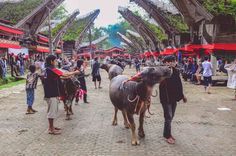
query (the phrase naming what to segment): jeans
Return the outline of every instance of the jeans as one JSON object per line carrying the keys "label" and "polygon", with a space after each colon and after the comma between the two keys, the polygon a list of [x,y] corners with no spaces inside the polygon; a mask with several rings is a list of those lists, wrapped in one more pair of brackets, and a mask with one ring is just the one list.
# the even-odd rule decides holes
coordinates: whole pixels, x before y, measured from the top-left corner
{"label": "jeans", "polygon": [[172,102],[174,103],[166,103],[162,104],[163,109],[164,113],[164,118],[165,120],[164,125],[164,129],[163,136],[168,139],[168,138],[172,136],[171,131],[171,123],[174,116],[177,104],[177,102]]}
{"label": "jeans", "polygon": [[27,102],[28,107],[32,107],[32,106],[34,102],[34,89],[30,88],[28,88],[27,90],[26,88]]}
{"label": "jeans", "polygon": [[24,66],[22,66],[24,65],[20,66],[20,74],[21,76],[24,75]]}

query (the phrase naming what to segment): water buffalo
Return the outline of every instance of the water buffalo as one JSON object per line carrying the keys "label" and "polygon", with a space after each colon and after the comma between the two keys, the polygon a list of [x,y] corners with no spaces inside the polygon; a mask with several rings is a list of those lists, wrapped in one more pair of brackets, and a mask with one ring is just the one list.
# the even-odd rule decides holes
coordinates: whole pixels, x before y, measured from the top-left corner
{"label": "water buffalo", "polygon": [[[139,114],[139,123],[138,134],[141,138],[145,136],[143,128],[143,123],[146,110],[150,110],[149,109],[151,102],[151,98],[153,86],[166,78],[170,77],[172,72],[170,68],[164,66],[160,66],[155,68],[153,67],[147,68],[143,71],[137,75],[130,79],[124,75],[118,75],[112,79],[110,84],[109,91],[110,99],[115,108],[117,108],[123,112],[124,119],[124,123],[129,125],[131,129],[132,134],[131,141],[132,145],[138,145],[139,143],[135,131],[135,125],[134,121],[133,114]],[[117,122],[117,112],[116,110],[114,115],[113,122]]]}
{"label": "water buffalo", "polygon": [[65,110],[66,112],[66,120],[70,120],[71,119],[70,115],[73,115],[72,106],[73,101],[75,97],[76,93],[79,88],[80,85],[79,82],[76,77],[70,77],[72,78],[64,79],[62,80],[62,84],[60,90],[62,91],[60,91],[62,95],[61,96],[61,100],[63,101]]}
{"label": "water buffalo", "polygon": [[[112,64],[103,64],[102,63],[101,68],[106,70],[108,73],[110,81],[111,80],[115,77],[119,75],[122,75],[123,71],[123,70],[120,66]],[[113,120],[112,125],[115,126],[119,123],[117,123],[117,118],[118,108],[116,107],[114,107],[115,113],[114,119],[116,120]],[[125,127],[128,128],[129,128],[129,126],[127,122],[124,122]],[[122,110],[123,117],[125,118],[125,114]],[[125,119],[124,121],[126,121]]]}
{"label": "water buffalo", "polygon": [[119,75],[122,75],[123,71],[124,71],[120,66],[112,64],[102,64],[100,68],[106,70],[109,76],[109,78],[110,80]]}

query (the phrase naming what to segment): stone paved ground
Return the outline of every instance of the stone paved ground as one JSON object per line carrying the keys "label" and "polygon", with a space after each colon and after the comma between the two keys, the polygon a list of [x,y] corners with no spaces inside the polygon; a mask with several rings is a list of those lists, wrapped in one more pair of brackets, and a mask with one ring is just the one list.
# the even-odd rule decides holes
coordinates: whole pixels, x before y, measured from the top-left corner
{"label": "stone paved ground", "polygon": [[[39,155],[43,156],[50,155],[62,156],[67,155],[89,156],[93,155],[108,156],[136,156],[181,155],[192,156],[209,155],[236,156],[236,102],[231,100],[232,96],[232,91],[224,87],[213,87],[213,94],[209,95],[204,94],[202,87],[188,84],[184,84],[186,93],[189,100],[187,104],[180,103],[177,108],[176,115],[173,124],[173,133],[177,140],[176,145],[169,145],[162,139],[163,119],[163,115],[161,106],[158,97],[154,98],[151,110],[156,114],[145,120],[145,126],[146,138],[141,140],[141,145],[135,147],[131,146],[130,139],[130,131],[124,128],[122,120],[121,113],[119,113],[118,126],[115,127],[111,126],[113,111],[113,107],[109,101],[108,92],[108,88],[109,82],[105,73],[102,73],[103,81],[103,89],[99,90],[94,90],[91,82],[91,78],[87,79],[88,85],[90,105],[81,103],[77,106],[74,106],[74,113],[73,120],[66,122],[62,104],[60,106],[60,115],[56,122],[57,125],[63,128],[63,133],[59,136],[52,136],[47,134],[46,104],[43,100],[43,92],[41,86],[37,89],[35,107],[39,112],[34,115],[25,115],[26,104],[25,103],[25,92],[21,89],[25,86],[22,85],[8,91],[0,91],[0,95],[5,95],[0,101],[0,155],[3,156],[25,155],[30,156],[35,156]],[[231,109],[231,111],[220,111],[216,109],[219,107],[226,107]],[[126,75],[134,72],[130,70],[126,70]]]}

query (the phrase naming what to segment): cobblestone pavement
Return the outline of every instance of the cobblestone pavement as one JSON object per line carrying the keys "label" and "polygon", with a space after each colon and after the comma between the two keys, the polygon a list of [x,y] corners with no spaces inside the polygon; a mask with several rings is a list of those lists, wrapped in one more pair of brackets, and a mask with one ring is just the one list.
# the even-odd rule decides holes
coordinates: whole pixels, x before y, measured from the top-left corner
{"label": "cobblestone pavement", "polygon": [[[158,97],[153,99],[153,104],[150,110],[155,113],[151,118],[146,118],[144,126],[146,134],[145,139],[142,139],[140,146],[132,146],[130,140],[130,131],[124,128],[121,114],[119,111],[118,126],[115,127],[111,126],[113,112],[113,108],[108,96],[108,88],[109,82],[106,73],[102,72],[103,84],[102,90],[95,90],[91,82],[91,78],[87,78],[90,104],[81,103],[77,106],[74,106],[74,115],[72,121],[66,121],[62,103],[60,106],[60,115],[55,124],[63,129],[62,134],[58,136],[47,135],[46,103],[43,100],[43,93],[41,85],[38,88],[36,94],[36,101],[34,106],[39,112],[33,115],[25,115],[26,108],[25,99],[25,93],[22,89],[23,85],[17,89],[13,89],[8,95],[0,99],[0,155],[3,156],[25,155],[29,156],[46,155],[68,156],[72,155],[85,156],[97,155],[120,156],[134,156],[183,155],[191,156],[208,155],[236,156],[236,102],[231,100],[232,96],[232,91],[224,87],[213,87],[213,94],[209,95],[204,94],[202,86],[195,86],[188,83],[184,84],[186,94],[189,100],[187,104],[179,103],[173,123],[173,134],[177,140],[176,145],[168,145],[162,137],[163,123],[163,113]],[[218,111],[218,107],[226,107],[231,109],[231,111]],[[134,72],[130,70],[126,70],[126,75]],[[136,124],[138,119],[136,115]]]}

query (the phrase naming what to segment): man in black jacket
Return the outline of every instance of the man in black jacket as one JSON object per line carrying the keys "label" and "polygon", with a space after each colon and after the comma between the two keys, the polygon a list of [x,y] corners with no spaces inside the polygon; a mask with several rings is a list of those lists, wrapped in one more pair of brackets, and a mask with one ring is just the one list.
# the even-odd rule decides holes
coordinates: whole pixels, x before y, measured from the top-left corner
{"label": "man in black jacket", "polygon": [[180,78],[178,69],[176,69],[176,64],[177,66],[176,59],[174,56],[166,56],[163,61],[164,64],[172,68],[173,72],[172,76],[171,77],[166,79],[160,83],[159,89],[160,91],[160,101],[162,105],[163,108],[165,121],[164,126],[164,130],[163,135],[166,140],[169,144],[174,144],[175,142],[175,138],[172,136],[171,131],[171,123],[174,116],[177,104],[180,100],[183,100],[185,104],[187,101],[186,97],[184,96],[183,91],[182,83]]}

